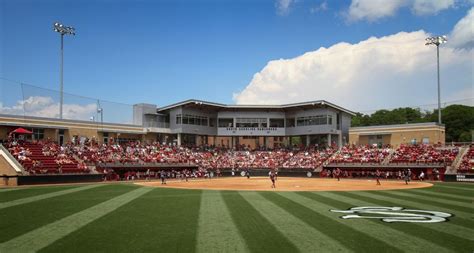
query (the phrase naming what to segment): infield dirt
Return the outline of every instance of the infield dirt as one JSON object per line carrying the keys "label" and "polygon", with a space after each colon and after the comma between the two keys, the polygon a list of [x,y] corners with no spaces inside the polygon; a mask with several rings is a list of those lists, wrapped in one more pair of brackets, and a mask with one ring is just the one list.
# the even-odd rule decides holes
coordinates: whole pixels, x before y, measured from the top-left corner
{"label": "infield dirt", "polygon": [[434,185],[426,182],[412,181],[407,186],[404,181],[398,180],[381,180],[381,185],[376,185],[376,181],[372,179],[342,179],[338,182],[337,179],[305,178],[279,177],[276,182],[276,188],[271,188],[271,180],[267,177],[252,177],[248,179],[244,177],[223,177],[225,178],[202,179],[190,179],[188,182],[179,180],[168,180],[166,185],[158,181],[136,183],[139,185],[168,188],[195,189],[218,190],[232,190],[255,191],[356,191],[383,190],[408,189],[430,187]]}

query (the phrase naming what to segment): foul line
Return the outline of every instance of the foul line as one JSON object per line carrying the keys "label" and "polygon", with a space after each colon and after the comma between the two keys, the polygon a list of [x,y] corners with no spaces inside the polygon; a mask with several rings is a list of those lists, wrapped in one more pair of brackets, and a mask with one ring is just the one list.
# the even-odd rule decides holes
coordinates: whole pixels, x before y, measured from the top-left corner
{"label": "foul line", "polygon": [[35,252],[49,245],[101,217],[111,212],[150,191],[154,188],[142,187],[109,200],[80,212],[74,214],[57,221],[44,226],[22,235],[4,243],[0,244],[0,252]]}
{"label": "foul line", "polygon": [[91,185],[74,188],[45,194],[24,198],[2,203],[0,203],[0,209],[3,209],[9,207],[15,206],[45,199],[59,196],[67,194],[76,192],[90,189],[102,186],[104,186],[100,184],[93,184],[95,185]]}

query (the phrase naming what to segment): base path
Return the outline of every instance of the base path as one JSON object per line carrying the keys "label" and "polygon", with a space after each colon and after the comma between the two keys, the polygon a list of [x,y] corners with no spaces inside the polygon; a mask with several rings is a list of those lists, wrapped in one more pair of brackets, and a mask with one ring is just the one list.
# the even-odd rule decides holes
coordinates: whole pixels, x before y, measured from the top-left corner
{"label": "base path", "polygon": [[279,177],[276,182],[276,189],[271,188],[271,180],[267,177],[253,177],[249,179],[242,177],[225,177],[217,179],[192,179],[187,182],[178,180],[168,180],[166,185],[162,185],[160,181],[148,182],[141,182],[136,184],[147,186],[152,186],[166,188],[197,189],[220,190],[238,190],[261,191],[355,191],[378,190],[405,189],[422,188],[434,186],[430,183],[413,181],[406,185],[404,181],[398,180],[381,180],[381,185],[376,185],[376,181],[372,179],[341,179],[341,182],[336,179],[308,178],[284,177]]}

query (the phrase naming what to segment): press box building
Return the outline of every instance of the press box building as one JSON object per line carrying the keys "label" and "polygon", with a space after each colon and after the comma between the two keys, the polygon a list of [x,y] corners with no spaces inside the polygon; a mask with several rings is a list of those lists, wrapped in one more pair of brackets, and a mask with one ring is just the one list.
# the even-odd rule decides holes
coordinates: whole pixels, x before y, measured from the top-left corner
{"label": "press box building", "polygon": [[138,104],[134,106],[134,124],[143,125],[147,132],[158,133],[157,139],[166,142],[174,141],[178,144],[204,144],[229,147],[240,145],[245,145],[254,148],[261,146],[270,147],[293,145],[342,145],[348,142],[351,117],[355,114],[351,111],[323,100],[309,102],[277,105],[230,105],[197,100],[188,100],[158,108],[153,104]]}

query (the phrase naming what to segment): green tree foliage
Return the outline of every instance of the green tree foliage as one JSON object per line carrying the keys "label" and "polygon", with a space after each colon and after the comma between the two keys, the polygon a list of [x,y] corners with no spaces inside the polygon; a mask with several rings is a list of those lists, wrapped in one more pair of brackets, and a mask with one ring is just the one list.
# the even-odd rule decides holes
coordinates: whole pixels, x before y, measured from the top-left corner
{"label": "green tree foliage", "polygon": [[[352,127],[363,126],[386,125],[411,123],[438,122],[438,110],[422,112],[419,108],[404,107],[391,110],[379,110],[370,115],[358,113],[352,119]],[[446,127],[446,141],[449,142],[453,141],[458,142],[472,141],[472,132],[474,129],[474,107],[462,105],[451,105],[442,109],[442,120]]]}

